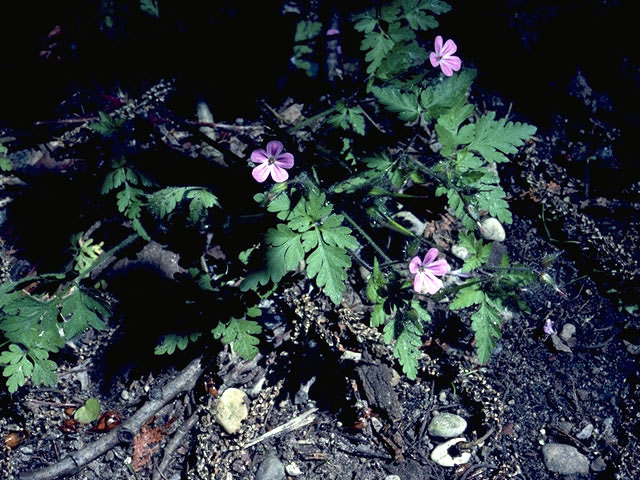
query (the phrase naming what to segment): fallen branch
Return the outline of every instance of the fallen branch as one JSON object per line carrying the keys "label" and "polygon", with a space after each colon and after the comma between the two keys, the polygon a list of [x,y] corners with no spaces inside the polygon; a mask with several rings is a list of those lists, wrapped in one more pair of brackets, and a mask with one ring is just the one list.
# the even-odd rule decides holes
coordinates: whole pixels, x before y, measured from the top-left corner
{"label": "fallen branch", "polygon": [[182,392],[188,392],[193,388],[204,369],[202,360],[199,356],[191,362],[174,378],[165,385],[150,392],[150,399],[130,418],[120,426],[94,442],[77,451],[66,456],[59,462],[39,470],[24,473],[18,476],[18,480],[51,480],[70,475],[78,471],[89,463],[120,443],[128,444],[132,442],[136,432],[161,408]]}

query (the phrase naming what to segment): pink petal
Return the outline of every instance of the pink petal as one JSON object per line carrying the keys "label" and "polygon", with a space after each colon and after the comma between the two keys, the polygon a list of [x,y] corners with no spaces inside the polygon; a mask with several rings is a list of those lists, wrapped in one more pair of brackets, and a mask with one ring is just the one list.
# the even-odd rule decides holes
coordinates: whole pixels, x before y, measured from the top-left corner
{"label": "pink petal", "polygon": [[423,291],[425,287],[425,283],[427,279],[426,275],[422,273],[418,273],[414,278],[413,283],[413,288],[415,292],[419,293],[423,293]]}
{"label": "pink petal", "polygon": [[446,62],[445,64],[444,58],[440,63],[440,67],[444,75],[448,77],[452,76],[453,72],[449,65]]}
{"label": "pink petal", "polygon": [[275,164],[280,167],[288,169],[293,167],[294,163],[294,158],[292,154],[290,153],[282,153],[276,157],[275,160]]}
{"label": "pink petal", "polygon": [[453,40],[449,39],[445,43],[441,53],[441,56],[445,57],[451,55],[457,51],[457,46]]}
{"label": "pink petal", "polygon": [[269,175],[273,166],[268,163],[263,163],[255,167],[252,171],[252,175],[254,179],[260,183],[262,183],[266,180]]}
{"label": "pink petal", "polygon": [[289,175],[287,171],[279,167],[278,165],[274,164],[272,167],[271,172],[271,176],[275,182],[279,182],[278,183],[286,181],[289,177]]}
{"label": "pink petal", "polygon": [[455,56],[450,56],[452,57],[444,58],[442,59],[441,63],[446,63],[449,68],[454,71],[456,71],[460,70],[461,66],[461,60],[459,57]]}
{"label": "pink petal", "polygon": [[267,152],[263,149],[257,149],[252,152],[250,157],[252,162],[257,163],[263,163],[267,161],[268,160],[268,156]]}
{"label": "pink petal", "polygon": [[434,294],[442,288],[443,284],[441,280],[432,275],[428,272],[425,272],[423,276],[424,276],[424,287],[427,293]]}
{"label": "pink petal", "polygon": [[438,35],[435,39],[434,46],[435,50],[435,54],[438,56],[441,56],[442,45],[443,41],[442,37]]}
{"label": "pink petal", "polygon": [[421,258],[417,256],[412,258],[409,265],[409,271],[414,275],[418,273],[419,268],[422,264]]}
{"label": "pink petal", "polygon": [[272,141],[267,144],[267,145],[266,149],[269,156],[277,157],[282,151],[284,147],[282,143],[278,141]]}
{"label": "pink petal", "polygon": [[432,248],[430,249],[429,249],[425,256],[423,261],[423,265],[427,266],[434,261],[437,257],[439,253],[438,249],[436,248]]}
{"label": "pink petal", "polygon": [[437,55],[433,52],[431,52],[429,57],[430,59],[431,65],[434,67],[438,67],[439,65],[439,61]]}
{"label": "pink petal", "polygon": [[427,266],[427,270],[434,275],[440,276],[447,273],[452,269],[445,259],[441,259],[431,263]]}

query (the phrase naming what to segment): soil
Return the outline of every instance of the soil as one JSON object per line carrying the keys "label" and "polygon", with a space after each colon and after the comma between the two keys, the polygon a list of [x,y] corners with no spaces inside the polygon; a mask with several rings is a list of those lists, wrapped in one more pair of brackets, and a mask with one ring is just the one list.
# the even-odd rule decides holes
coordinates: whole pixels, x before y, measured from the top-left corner
{"label": "soil", "polygon": [[[148,334],[149,324],[178,322],[185,296],[173,278],[183,270],[170,245],[150,244],[130,252],[128,264],[107,267],[119,313],[106,331],[89,330],[58,355],[60,381],[56,388],[25,386],[12,395],[0,389],[0,479],[58,478],[92,456],[70,479],[282,479],[256,472],[268,462],[283,463],[289,478],[381,480],[396,474],[401,480],[446,479],[558,479],[566,476],[549,471],[543,460],[542,445],[552,443],[570,444],[589,459],[590,473],[568,478],[640,479],[640,326],[637,294],[640,185],[632,173],[637,164],[627,150],[629,126],[638,121],[629,106],[616,102],[621,93],[589,73],[592,65],[567,65],[553,91],[563,106],[540,105],[498,82],[498,70],[476,44],[479,70],[487,72],[473,92],[476,105],[542,126],[534,137],[500,173],[515,217],[502,246],[513,262],[541,268],[544,257],[557,257],[546,269],[559,288],[539,283],[522,292],[529,311],[505,312],[501,339],[487,366],[476,363],[468,319],[433,303],[433,323],[425,339],[418,377],[414,382],[398,374],[400,370],[376,329],[367,328],[368,312],[360,276],[354,274],[342,305],[337,309],[309,283],[296,277],[282,294],[264,305],[267,315],[260,354],[252,362],[242,362],[227,349],[202,348],[159,357],[152,354],[155,337]],[[55,265],[60,247],[52,234],[49,255],[36,263],[30,255],[48,241],[25,221],[12,224],[10,215],[3,227],[2,273],[4,280]],[[530,56],[552,41],[551,33],[538,25],[545,19],[560,21],[574,11],[575,1],[556,9],[539,2],[524,2],[525,21],[513,22],[496,12],[494,26],[516,35]],[[442,441],[427,434],[427,425],[438,412],[456,413],[468,421],[465,437],[471,461],[456,467],[442,467],[430,459],[430,452]],[[238,434],[226,434],[212,417],[219,393],[234,386],[249,394],[249,416]],[[63,191],[71,210],[45,220],[48,224],[79,217],[84,192],[67,192],[64,178],[51,185],[61,169],[58,158],[37,181],[36,200],[16,197],[31,206]],[[123,422],[120,431],[69,425],[67,408],[77,408],[89,397],[96,397],[111,421]],[[230,116],[223,122],[256,130],[231,129],[222,142],[230,152],[237,152],[275,120],[267,111],[238,123]],[[179,83],[171,105],[188,105],[192,95]],[[626,15],[603,2],[595,2],[591,14]],[[638,60],[626,55],[615,75],[625,76]],[[188,147],[190,153],[206,155],[204,141]],[[546,335],[542,326],[551,319],[557,333]],[[294,97],[276,107],[282,113],[299,99]],[[435,225],[451,219],[446,215],[429,220]],[[455,239],[444,237],[433,239],[451,245]],[[519,2],[503,1],[504,12]],[[540,85],[552,78],[538,72]],[[614,189],[609,179],[621,178]],[[87,191],[95,187],[88,178]]]}

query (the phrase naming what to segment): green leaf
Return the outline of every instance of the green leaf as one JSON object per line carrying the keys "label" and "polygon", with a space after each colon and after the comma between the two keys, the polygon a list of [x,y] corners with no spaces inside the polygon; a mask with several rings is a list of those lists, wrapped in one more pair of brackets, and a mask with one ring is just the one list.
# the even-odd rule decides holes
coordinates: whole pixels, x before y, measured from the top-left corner
{"label": "green leaf", "polygon": [[317,36],[320,32],[322,28],[322,23],[313,21],[308,21],[304,20],[297,23],[294,39],[295,42],[300,42],[304,41],[309,40]]}
{"label": "green leaf", "polygon": [[388,110],[392,112],[397,113],[400,120],[408,122],[416,121],[421,111],[418,101],[417,93],[409,92],[405,92],[393,87],[388,87],[382,88],[373,86],[371,90],[381,104]]}
{"label": "green leaf", "polygon": [[267,253],[267,264],[270,275],[274,282],[278,282],[283,277],[285,273],[296,269],[300,261],[304,259],[304,252],[301,240],[301,234],[294,232],[286,225],[282,224],[278,224],[276,229],[269,229],[265,240],[271,245]]}
{"label": "green leaf", "polygon": [[5,365],[3,372],[3,376],[7,377],[6,384],[10,393],[15,393],[19,387],[23,386],[26,380],[31,374],[33,370],[33,364],[27,359],[27,353],[15,344],[9,344],[9,350],[3,351],[0,355],[0,363]]}
{"label": "green leaf", "polygon": [[365,120],[361,106],[357,106],[352,108],[347,109],[347,115],[349,123],[355,132],[361,135],[365,135]]}
{"label": "green leaf", "polygon": [[454,106],[445,113],[438,117],[436,128],[438,135],[438,140],[442,145],[441,154],[446,157],[453,153],[458,145],[465,144],[471,141],[473,133],[473,125],[465,125],[461,130],[459,126],[473,114],[473,105],[468,104]]}
{"label": "green leaf", "polygon": [[375,10],[369,10],[365,12],[354,16],[354,20],[358,20],[354,25],[355,30],[365,33],[369,33],[373,31],[378,24],[378,20],[375,15]]}
{"label": "green leaf", "polygon": [[194,332],[190,334],[169,334],[164,336],[160,344],[155,347],[154,352],[155,355],[169,354],[170,355],[174,353],[177,347],[180,350],[185,350],[189,342],[190,341],[194,342],[201,336],[201,332]]}
{"label": "green leaf", "polygon": [[485,210],[502,222],[506,224],[512,224],[512,215],[508,204],[505,199],[506,195],[503,189],[498,186],[492,186],[489,188],[484,188],[473,197],[478,210]]}
{"label": "green leaf", "polygon": [[140,7],[141,11],[147,14],[156,18],[159,18],[159,10],[157,0],[140,0]]}
{"label": "green leaf", "polygon": [[410,302],[411,309],[415,312],[417,316],[419,321],[423,324],[427,323],[431,323],[431,315],[427,310],[423,308],[418,300],[414,299]]}
{"label": "green leaf", "polygon": [[379,268],[379,263],[376,256],[375,258],[374,256],[373,271],[368,279],[366,290],[367,298],[373,303],[381,303],[385,300],[380,294],[380,289],[386,286],[387,282],[385,277],[382,273]]}
{"label": "green leaf", "polygon": [[101,409],[100,402],[96,398],[90,397],[92,398],[87,399],[83,406],[77,409],[74,413],[74,419],[81,423],[87,424],[92,422],[96,420],[100,417],[100,413]]}
{"label": "green leaf", "polygon": [[499,311],[496,307],[496,304],[485,296],[485,301],[482,302],[478,311],[471,316],[472,322],[471,326],[475,336],[475,343],[478,359],[481,364],[487,363],[495,347],[496,342],[501,336],[501,320]]}
{"label": "green leaf", "polygon": [[505,162],[509,161],[505,154],[509,154],[516,153],[518,148],[536,132],[536,127],[518,122],[506,122],[506,119],[495,120],[495,112],[489,112],[479,118],[475,126],[475,134],[468,148],[479,153],[489,162]]}
{"label": "green leaf", "polygon": [[471,284],[462,288],[457,292],[456,296],[449,305],[450,310],[454,310],[463,309],[476,304],[481,304],[484,300],[484,293],[479,290],[479,284]]}
{"label": "green leaf", "polygon": [[472,69],[464,69],[457,74],[440,80],[436,85],[427,88],[420,94],[420,104],[423,110],[423,114],[424,120],[428,122],[433,118],[437,118],[443,113],[455,106],[465,104],[467,97],[467,93],[476,75],[476,71]]}
{"label": "green leaf", "polygon": [[426,11],[430,11],[436,14],[444,13],[450,10],[450,8],[445,2],[429,0],[405,0],[401,2],[403,10],[403,14],[412,29],[417,30],[424,30],[438,28],[438,22],[432,15],[428,15]]}
{"label": "green leaf", "polygon": [[479,267],[487,262],[491,253],[492,248],[492,244],[490,243],[485,244],[482,240],[476,238],[471,232],[467,234],[460,234],[459,239],[459,244],[467,249],[469,255],[465,260],[462,268],[462,272],[468,272]]}
{"label": "green leaf", "polygon": [[384,310],[384,303],[380,303],[375,305],[372,311],[370,321],[370,326],[374,328],[384,324],[387,318],[387,316]]}
{"label": "green leaf", "polygon": [[234,352],[244,359],[249,360],[255,357],[258,352],[258,347],[259,340],[255,335],[261,334],[262,328],[256,321],[251,320],[232,318],[227,324],[220,322],[216,328],[211,331],[215,339],[220,339],[225,344],[232,344]]}
{"label": "green leaf", "polygon": [[109,309],[102,303],[89,295],[87,291],[82,287],[74,289],[72,294],[63,299],[61,312],[62,316],[65,320],[63,325],[64,335],[66,339],[70,340],[90,327],[94,328],[97,330],[103,330],[106,326],[104,321],[110,314]]}
{"label": "green leaf", "polygon": [[414,380],[417,376],[418,361],[420,357],[420,348],[422,344],[423,327],[416,315],[404,314],[406,315],[397,315],[390,321],[386,325],[384,329],[384,337],[386,342],[390,344],[395,340],[393,347],[393,354],[399,361],[402,366],[404,372],[410,380]]}
{"label": "green leaf", "polygon": [[186,198],[191,199],[189,204],[190,220],[195,223],[199,221],[203,216],[205,211],[214,206],[220,207],[217,197],[204,188],[190,188],[186,194]]}
{"label": "green leaf", "polygon": [[361,50],[368,51],[365,56],[365,60],[370,63],[367,68],[367,74],[373,74],[385,58],[391,51],[395,43],[386,33],[382,32],[371,31],[371,32],[366,33],[361,45]]}
{"label": "green leaf", "polygon": [[[31,378],[34,386],[43,385],[47,387],[55,387],[57,383],[57,375],[56,373],[57,367],[56,363],[51,360],[48,360],[46,357],[42,359],[34,359],[34,366]],[[48,352],[44,352],[47,357],[48,357]]]}
{"label": "green leaf", "polygon": [[347,277],[346,271],[351,265],[351,259],[346,253],[345,249],[327,244],[326,242],[322,240],[320,232],[316,231],[303,233],[303,243],[307,245],[306,249],[315,249],[307,258],[307,266],[306,270],[307,274],[310,278],[316,278],[316,283],[331,299],[336,305],[340,304]]}

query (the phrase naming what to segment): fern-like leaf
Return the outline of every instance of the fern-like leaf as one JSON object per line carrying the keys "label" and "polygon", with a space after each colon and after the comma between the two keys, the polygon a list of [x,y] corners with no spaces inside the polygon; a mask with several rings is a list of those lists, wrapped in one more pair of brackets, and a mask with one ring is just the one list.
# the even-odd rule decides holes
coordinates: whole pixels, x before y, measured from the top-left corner
{"label": "fern-like leaf", "polygon": [[484,301],[480,304],[480,308],[471,317],[472,322],[471,326],[475,336],[475,344],[479,363],[483,364],[487,362],[495,348],[496,342],[501,336],[501,321],[499,309],[499,305],[485,296]]}
{"label": "fern-like leaf", "polygon": [[231,344],[235,353],[244,359],[249,360],[255,357],[258,352],[257,346],[260,340],[255,336],[261,333],[262,329],[260,325],[254,320],[232,318],[227,324],[220,322],[217,327],[211,331],[215,339],[220,339],[225,344]]}
{"label": "fern-like leaf", "polygon": [[486,161],[499,163],[510,161],[504,154],[511,154],[517,152],[517,147],[520,146],[536,132],[536,127],[518,122],[507,122],[506,119],[495,120],[495,112],[489,112],[478,119],[475,128],[474,137],[468,147],[469,149],[477,152],[483,156]]}

